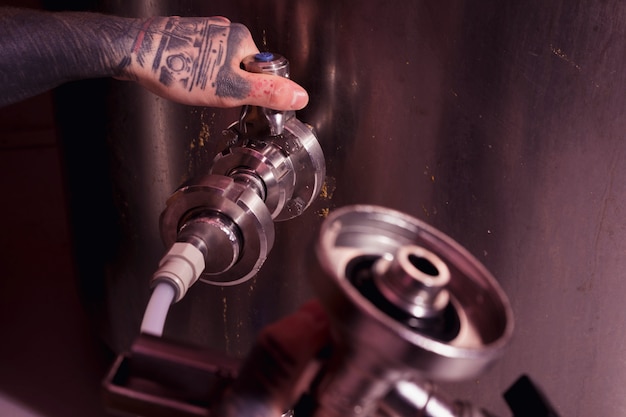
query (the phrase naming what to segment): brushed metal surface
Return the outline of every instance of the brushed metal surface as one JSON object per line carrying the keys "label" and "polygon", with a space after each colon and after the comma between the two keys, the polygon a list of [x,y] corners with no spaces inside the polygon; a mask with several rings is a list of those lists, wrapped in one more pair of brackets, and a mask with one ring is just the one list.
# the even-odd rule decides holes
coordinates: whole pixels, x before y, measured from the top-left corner
{"label": "brushed metal surface", "polygon": [[[287,312],[312,295],[306,281],[313,237],[327,209],[355,203],[376,204],[404,211],[435,226],[461,243],[491,270],[511,299],[517,323],[516,335],[504,359],[479,380],[445,387],[454,395],[473,401],[501,415],[509,415],[500,394],[523,372],[534,378],[564,416],[626,415],[626,361],[622,360],[626,337],[622,307],[626,286],[626,228],[623,221],[626,198],[625,132],[626,3],[615,0],[598,2],[570,1],[455,0],[402,2],[321,0],[185,1],[104,2],[106,11],[122,14],[224,15],[249,27],[260,48],[280,52],[291,61],[291,77],[310,90],[311,104],[297,116],[316,128],[328,162],[326,192],[302,217],[277,225],[276,244],[259,276],[236,289],[196,285],[183,302],[173,307],[166,330],[172,336],[224,349],[233,354],[244,355],[260,326]],[[113,83],[106,131],[113,186],[110,215],[118,231],[114,252],[89,267],[106,269],[102,290],[89,293],[106,328],[102,331],[114,346],[124,348],[135,334],[148,294],[146,285],[162,251],[156,221],[166,198],[180,182],[196,172],[215,155],[220,131],[237,118],[237,111],[185,107],[168,103],[127,84]]]}

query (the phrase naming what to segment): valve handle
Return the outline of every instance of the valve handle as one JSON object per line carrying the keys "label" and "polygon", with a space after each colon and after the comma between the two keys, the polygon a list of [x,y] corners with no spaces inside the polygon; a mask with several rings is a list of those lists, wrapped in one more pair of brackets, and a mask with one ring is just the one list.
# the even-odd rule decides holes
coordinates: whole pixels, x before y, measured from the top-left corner
{"label": "valve handle", "polygon": [[279,54],[271,52],[262,52],[252,55],[250,55],[243,59],[242,64],[245,70],[249,72],[258,73],[272,74],[287,78],[289,78],[289,61],[283,56]]}
{"label": "valve handle", "polygon": [[[239,131],[245,135],[260,137],[265,136],[277,137],[283,133],[285,123],[296,114],[294,111],[281,111],[259,106],[243,106],[239,122]],[[279,76],[289,78],[289,61],[283,56],[279,54],[270,52],[262,52],[252,55],[250,55],[243,59],[242,66],[247,72],[270,74]]]}

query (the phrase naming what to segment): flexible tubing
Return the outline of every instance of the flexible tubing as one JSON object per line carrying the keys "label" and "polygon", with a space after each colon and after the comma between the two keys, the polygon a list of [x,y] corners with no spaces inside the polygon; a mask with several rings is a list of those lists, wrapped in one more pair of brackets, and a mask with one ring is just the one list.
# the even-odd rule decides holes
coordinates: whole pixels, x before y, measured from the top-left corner
{"label": "flexible tubing", "polygon": [[161,337],[162,335],[167,315],[170,307],[176,296],[176,291],[174,287],[166,282],[160,282],[154,288],[144,314],[141,326],[141,333],[149,334]]}

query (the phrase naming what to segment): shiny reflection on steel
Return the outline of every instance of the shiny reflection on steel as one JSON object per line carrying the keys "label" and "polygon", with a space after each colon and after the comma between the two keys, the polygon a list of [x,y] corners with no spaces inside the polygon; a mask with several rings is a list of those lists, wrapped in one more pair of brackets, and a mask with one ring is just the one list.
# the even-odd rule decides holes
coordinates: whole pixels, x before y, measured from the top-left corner
{"label": "shiny reflection on steel", "polygon": [[323,152],[312,129],[292,116],[285,124],[282,136],[251,138],[239,131],[236,124],[230,128],[237,138],[235,143],[216,156],[211,169],[212,174],[231,176],[244,167],[253,170],[264,185],[265,203],[275,221],[289,220],[300,215],[317,197],[322,187],[325,175],[325,165]]}
{"label": "shiny reflection on steel", "polygon": [[[216,156],[211,167],[211,173],[230,176],[242,168],[252,170],[264,184],[265,202],[275,221],[289,220],[300,215],[313,202],[320,192],[325,176],[325,161],[323,152],[313,128],[297,119],[294,111],[281,111],[255,106],[244,106],[239,121],[231,125],[227,135],[230,139],[230,146]],[[246,57],[242,62],[247,71],[259,73],[269,73],[289,78],[289,63],[283,56],[273,53],[261,53]]]}
{"label": "shiny reflection on steel", "polygon": [[205,259],[205,267],[204,272],[208,274],[218,274],[228,270],[239,260],[243,245],[239,227],[229,218],[221,214],[214,212],[197,214],[193,215],[189,220],[185,221],[178,234],[177,240],[187,242],[193,244],[203,255]]}
{"label": "shiny reflection on steel", "polygon": [[497,417],[488,412],[470,403],[451,399],[434,384],[426,381],[400,381],[385,397],[376,413],[376,417],[406,417],[410,416],[431,417]]}
{"label": "shiny reflection on steel", "polygon": [[449,294],[445,287],[450,281],[450,273],[445,263],[435,254],[419,246],[409,245],[400,248],[393,257],[383,257],[374,264],[374,280],[381,293],[390,301],[416,318],[434,317],[440,314],[447,306],[449,302]]}
{"label": "shiny reflection on steel", "polygon": [[[513,319],[508,300],[491,274],[468,252],[447,236],[418,220],[402,213],[381,207],[360,205],[345,207],[331,214],[322,226],[317,251],[320,264],[325,273],[312,282],[330,317],[335,336],[336,352],[317,388],[318,410],[315,417],[354,416],[370,415],[391,388],[410,375],[423,379],[446,381],[461,380],[478,376],[501,355],[513,332]],[[377,263],[382,260],[391,264],[390,271],[376,276]],[[405,291],[408,297],[398,297],[398,283],[411,291]],[[439,306],[440,298],[448,301],[445,307]],[[407,264],[407,258],[421,261]]]}

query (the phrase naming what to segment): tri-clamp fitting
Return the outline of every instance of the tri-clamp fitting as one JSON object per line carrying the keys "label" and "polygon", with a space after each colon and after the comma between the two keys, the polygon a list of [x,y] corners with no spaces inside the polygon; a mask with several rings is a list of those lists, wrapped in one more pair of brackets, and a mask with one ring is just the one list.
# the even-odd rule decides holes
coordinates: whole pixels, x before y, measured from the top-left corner
{"label": "tri-clamp fitting", "polygon": [[[313,417],[352,417],[371,416],[399,384],[409,381],[448,381],[461,380],[477,376],[501,355],[511,336],[513,327],[512,311],[506,296],[490,273],[473,257],[459,245],[435,229],[405,214],[375,206],[352,206],[333,212],[323,224],[317,249],[320,265],[323,271],[312,283],[329,316],[335,337],[333,355],[316,390],[317,409]],[[458,414],[423,414],[423,408],[416,415],[435,416],[450,416]]]}
{"label": "tri-clamp fitting", "polygon": [[[255,106],[244,106],[238,122],[234,123],[226,134],[230,136],[231,146],[216,156],[211,169],[212,174],[230,176],[241,182],[254,186],[262,197],[274,221],[288,220],[300,215],[319,194],[325,175],[325,162],[323,153],[312,127],[298,120],[293,111],[281,111]],[[283,56],[271,53],[260,53],[243,59],[244,68],[249,72],[268,73],[289,77],[289,63]]]}
{"label": "tri-clamp fitting", "polygon": [[[216,156],[208,174],[193,179],[178,189],[168,200],[160,221],[162,239],[168,247],[177,242],[190,242],[199,249],[205,258],[206,267],[200,278],[204,282],[224,286],[242,283],[256,274],[265,260],[274,242],[274,221],[286,220],[300,215],[314,200],[320,192],[325,175],[325,161],[321,147],[312,128],[298,120],[293,111],[281,111],[255,106],[245,106],[238,121],[231,125],[224,133],[228,139],[228,147]],[[244,58],[243,67],[250,72],[269,73],[285,77],[289,77],[289,63],[283,56],[271,53],[260,53]]]}

